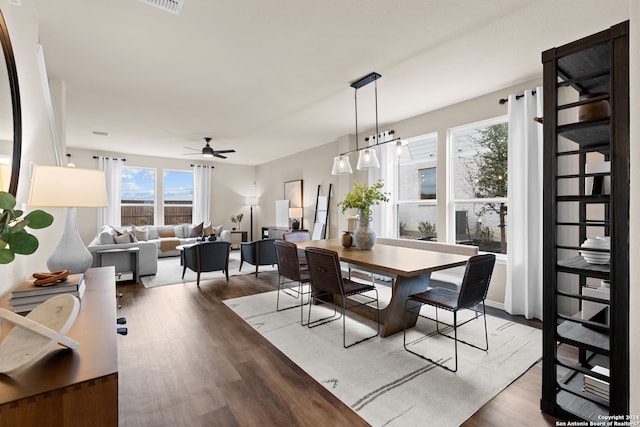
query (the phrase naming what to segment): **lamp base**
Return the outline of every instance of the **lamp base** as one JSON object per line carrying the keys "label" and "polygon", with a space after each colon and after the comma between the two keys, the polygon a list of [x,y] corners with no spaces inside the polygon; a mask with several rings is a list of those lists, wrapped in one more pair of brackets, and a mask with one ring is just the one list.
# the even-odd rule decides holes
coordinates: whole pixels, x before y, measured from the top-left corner
{"label": "lamp base", "polygon": [[71,274],[84,273],[92,265],[93,257],[82,241],[77,227],[76,216],[76,208],[65,208],[66,214],[64,231],[60,241],[47,261],[47,266],[50,271],[56,271],[64,269],[69,270]]}

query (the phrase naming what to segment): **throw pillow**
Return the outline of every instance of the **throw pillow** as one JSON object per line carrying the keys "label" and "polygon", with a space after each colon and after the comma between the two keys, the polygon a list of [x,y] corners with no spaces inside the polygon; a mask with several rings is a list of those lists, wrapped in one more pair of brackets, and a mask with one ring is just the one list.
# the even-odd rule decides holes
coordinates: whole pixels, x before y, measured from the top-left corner
{"label": "throw pillow", "polygon": [[223,226],[224,225],[218,225],[220,226],[213,227],[214,234],[219,237],[221,232],[222,232]]}
{"label": "throw pillow", "polygon": [[204,224],[202,221],[201,223],[193,227],[189,236],[190,237],[202,237],[204,229]]}
{"label": "throw pillow", "polygon": [[186,230],[187,225],[185,224],[180,224],[178,225],[174,225],[174,236],[177,238],[185,238],[189,235],[188,234]]}
{"label": "throw pillow", "polygon": [[214,233],[212,223],[208,223],[205,227],[204,225],[203,234],[204,236],[208,236]]}
{"label": "throw pillow", "polygon": [[175,233],[174,228],[173,226],[157,226],[157,228],[158,236],[161,238],[176,237]]}
{"label": "throw pillow", "polygon": [[149,240],[149,233],[147,227],[145,227],[139,228],[134,225],[133,227],[133,231],[134,235],[138,242],[139,241],[145,241]]}
{"label": "throw pillow", "polygon": [[126,231],[116,236],[114,236],[115,243],[118,244],[122,244],[131,243],[135,242],[135,237],[131,234]]}

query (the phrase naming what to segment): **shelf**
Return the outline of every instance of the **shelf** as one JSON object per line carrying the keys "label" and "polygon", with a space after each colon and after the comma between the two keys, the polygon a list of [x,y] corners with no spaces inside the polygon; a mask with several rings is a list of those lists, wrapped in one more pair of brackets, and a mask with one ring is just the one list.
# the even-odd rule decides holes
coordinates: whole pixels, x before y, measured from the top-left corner
{"label": "shelf", "polygon": [[578,52],[559,58],[557,62],[558,71],[558,75],[578,91],[590,93],[609,92],[610,83],[609,74],[609,65],[611,62],[611,50],[610,43],[607,42],[588,47]]}
{"label": "shelf", "polygon": [[586,262],[582,256],[577,256],[557,261],[557,271],[584,275],[590,277],[605,279],[609,279],[610,265],[608,264],[590,264]]}
{"label": "shelf", "polygon": [[[569,320],[565,320],[557,325],[557,335],[558,341],[582,348],[595,353],[607,356],[609,355],[610,348],[609,335],[605,333],[600,332],[575,321]],[[579,312],[576,316],[580,316]]]}
{"label": "shelf", "polygon": [[609,119],[604,120],[577,122],[558,126],[557,131],[558,135],[568,139],[578,144],[583,147],[587,147],[595,145],[604,145],[609,143],[610,139]]}
{"label": "shelf", "polygon": [[594,204],[595,203],[607,203],[611,200],[609,195],[597,195],[593,196],[579,195],[564,195],[562,196],[557,196],[556,199],[559,202],[581,202]]}

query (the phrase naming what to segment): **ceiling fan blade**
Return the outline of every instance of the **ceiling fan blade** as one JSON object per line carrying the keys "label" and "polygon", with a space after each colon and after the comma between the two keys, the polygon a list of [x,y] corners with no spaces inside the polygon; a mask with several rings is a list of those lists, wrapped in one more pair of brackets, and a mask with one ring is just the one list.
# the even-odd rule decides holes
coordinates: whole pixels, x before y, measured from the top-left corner
{"label": "ceiling fan blade", "polygon": [[213,150],[217,153],[233,153],[236,151],[233,149],[229,149],[231,150]]}
{"label": "ceiling fan blade", "polygon": [[183,148],[199,152],[201,151],[201,149],[197,149],[190,147],[186,147],[186,146]]}
{"label": "ceiling fan blade", "polygon": [[226,159],[227,157],[220,154],[218,153],[220,152],[216,151],[213,154],[214,156],[222,159]]}
{"label": "ceiling fan blade", "polygon": [[183,153],[180,155],[198,155],[202,153],[199,152],[196,152],[192,153]]}

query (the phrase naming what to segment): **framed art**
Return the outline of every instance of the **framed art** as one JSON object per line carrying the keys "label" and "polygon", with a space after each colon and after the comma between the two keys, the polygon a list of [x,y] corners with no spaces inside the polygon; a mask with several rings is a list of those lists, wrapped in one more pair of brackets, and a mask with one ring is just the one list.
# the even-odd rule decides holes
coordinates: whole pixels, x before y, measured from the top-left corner
{"label": "framed art", "polygon": [[289,181],[284,183],[284,199],[289,200],[289,208],[303,208],[303,180],[296,180],[294,181]]}

